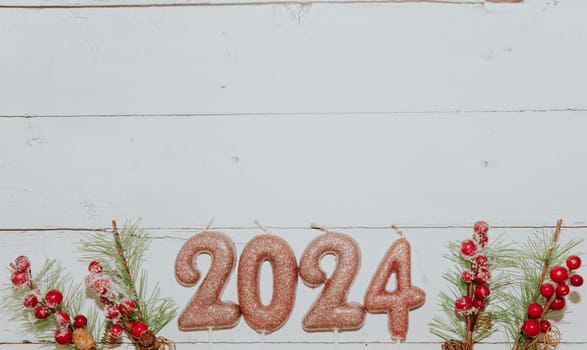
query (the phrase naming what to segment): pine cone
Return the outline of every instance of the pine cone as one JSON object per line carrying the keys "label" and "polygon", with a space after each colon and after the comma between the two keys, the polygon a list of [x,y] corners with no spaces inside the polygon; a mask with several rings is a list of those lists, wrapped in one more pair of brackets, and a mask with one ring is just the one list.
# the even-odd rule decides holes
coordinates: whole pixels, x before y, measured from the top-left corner
{"label": "pine cone", "polygon": [[466,342],[457,340],[448,340],[442,344],[442,349],[445,350],[469,350],[469,346]]}
{"label": "pine cone", "polygon": [[142,332],[138,341],[138,345],[139,345],[138,349],[143,350],[155,350],[159,349],[160,344],[157,340],[155,333],[151,330],[147,330]]}
{"label": "pine cone", "polygon": [[94,338],[92,334],[88,331],[82,328],[78,328],[73,331],[73,337],[72,341],[79,350],[96,350],[96,343]]}

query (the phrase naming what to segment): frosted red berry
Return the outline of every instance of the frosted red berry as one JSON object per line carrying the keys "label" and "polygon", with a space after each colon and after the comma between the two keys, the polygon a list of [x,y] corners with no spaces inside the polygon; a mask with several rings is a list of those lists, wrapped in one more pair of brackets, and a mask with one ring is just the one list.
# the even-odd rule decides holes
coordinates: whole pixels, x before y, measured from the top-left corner
{"label": "frosted red berry", "polygon": [[148,330],[148,326],[144,323],[139,321],[133,324],[131,330],[131,335],[134,337],[138,338],[144,331]]}
{"label": "frosted red berry", "polygon": [[475,288],[474,294],[475,292],[475,297],[479,299],[486,299],[490,294],[490,289],[488,285],[484,283],[480,284],[478,284]]}
{"label": "frosted red berry", "polygon": [[550,309],[555,310],[560,310],[564,308],[566,304],[566,302],[564,298],[560,297],[556,297],[553,301],[550,306]]}
{"label": "frosted red berry", "polygon": [[542,333],[546,333],[551,328],[551,324],[550,323],[548,320],[543,320],[541,321],[540,322],[540,330]]}
{"label": "frosted red berry", "polygon": [[28,282],[28,276],[27,272],[19,271],[14,271],[11,276],[11,282],[15,285],[20,285],[24,284]]}
{"label": "frosted red berry", "polygon": [[573,270],[578,269],[581,265],[581,258],[575,255],[574,255],[567,257],[566,263],[567,267],[571,270]]}
{"label": "frosted red berry", "polygon": [[124,315],[127,316],[133,314],[136,309],[136,305],[131,299],[123,301],[120,305],[119,303],[118,307],[119,311]]}
{"label": "frosted red berry", "polygon": [[540,330],[540,325],[538,321],[534,319],[528,319],[524,321],[521,329],[524,334],[529,337],[535,337],[539,334]]}
{"label": "frosted red berry", "polygon": [[480,299],[474,299],[472,304],[473,308],[475,308],[479,310],[481,310],[485,309],[486,305],[485,301]]}
{"label": "frosted red berry", "polygon": [[101,278],[94,280],[92,288],[98,295],[104,295],[108,293],[109,292],[111,288],[111,284],[109,279],[105,278]]}
{"label": "frosted red berry", "polygon": [[482,255],[478,255],[475,259],[475,263],[480,267],[486,267],[488,263],[488,259],[486,256]]}
{"label": "frosted red berry", "polygon": [[51,312],[50,308],[48,306],[44,305],[40,305],[36,307],[34,313],[36,318],[40,319],[44,319],[48,317]]}
{"label": "frosted red berry", "polygon": [[45,301],[49,307],[55,307],[61,304],[61,303],[63,299],[63,295],[60,291],[56,289],[52,289],[47,292],[45,296]]}
{"label": "frosted red berry", "polygon": [[489,229],[489,225],[484,221],[478,221],[474,224],[473,229],[476,234],[483,235],[487,234],[487,233]]}
{"label": "frosted red berry", "polygon": [[528,309],[527,312],[529,317],[532,318],[540,318],[542,315],[543,309],[542,305],[541,305],[537,303],[531,303],[528,305]]}
{"label": "frosted red berry", "polygon": [[103,271],[103,269],[99,261],[95,260],[94,260],[90,262],[88,266],[88,270],[92,273],[99,273]]}
{"label": "frosted red berry", "polygon": [[461,277],[462,281],[466,283],[470,283],[473,281],[474,277],[473,273],[470,271],[463,271],[461,275]]}
{"label": "frosted red berry", "polygon": [[15,260],[15,264],[16,270],[20,272],[24,272],[28,270],[30,267],[30,260],[25,256],[18,256]]}
{"label": "frosted red berry", "polygon": [[479,237],[479,242],[482,247],[485,247],[486,246],[488,242],[488,238],[487,235],[482,235],[480,236]]}
{"label": "frosted red berry", "polygon": [[475,282],[478,283],[485,283],[490,280],[491,276],[490,272],[488,269],[484,268],[480,268],[477,273],[475,278]]}
{"label": "frosted red berry", "polygon": [[568,272],[566,268],[562,266],[558,265],[551,268],[549,275],[551,280],[557,283],[561,283],[565,281],[568,277]]}
{"label": "frosted red berry", "polygon": [[68,313],[63,311],[59,311],[55,313],[55,321],[60,327],[64,327],[68,325],[70,321],[70,317]]}
{"label": "frosted red berry", "polygon": [[466,256],[471,256],[477,251],[477,247],[475,242],[472,240],[466,240],[461,243],[461,253]]}
{"label": "frosted red berry", "polygon": [[112,338],[118,338],[122,336],[123,331],[123,327],[119,324],[113,324],[109,329],[109,333]]}
{"label": "frosted red berry", "polygon": [[457,298],[455,302],[455,308],[457,312],[465,313],[470,311],[472,307],[472,301],[470,297],[466,296],[462,296],[462,297]]}
{"label": "frosted red berry", "polygon": [[38,298],[33,294],[27,294],[23,299],[23,305],[28,308],[31,308],[36,306],[38,302]]}
{"label": "frosted red berry", "polygon": [[120,312],[116,306],[114,305],[110,305],[106,307],[106,318],[110,319],[111,320],[118,319],[116,318],[120,317]]}
{"label": "frosted red berry", "polygon": [[578,287],[582,285],[584,281],[582,276],[577,274],[570,276],[570,282],[572,286]]}
{"label": "frosted red berry", "polygon": [[555,287],[550,283],[545,283],[541,285],[540,290],[540,294],[544,297],[548,299],[549,298],[553,295],[555,291]]}
{"label": "frosted red berry", "polygon": [[88,321],[86,317],[83,315],[78,315],[74,317],[73,326],[77,328],[82,328],[86,326]]}
{"label": "frosted red berry", "polygon": [[55,340],[58,344],[63,345],[69,344],[71,341],[73,336],[73,332],[68,328],[61,328],[56,331],[55,336]]}
{"label": "frosted red berry", "polygon": [[563,297],[569,294],[570,292],[570,288],[567,284],[561,283],[556,288],[556,292],[557,296],[559,296]]}

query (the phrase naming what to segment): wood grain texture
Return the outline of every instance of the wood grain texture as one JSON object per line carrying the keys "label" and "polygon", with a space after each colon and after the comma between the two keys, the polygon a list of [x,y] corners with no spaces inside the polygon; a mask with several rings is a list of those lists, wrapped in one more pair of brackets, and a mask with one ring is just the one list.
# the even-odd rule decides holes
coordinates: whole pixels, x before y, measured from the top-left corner
{"label": "wood grain texture", "polygon": [[124,115],[256,113],[328,113],[487,111],[584,109],[583,83],[587,78],[583,65],[587,58],[585,49],[587,3],[581,0],[559,1],[534,0],[518,5],[459,6],[444,4],[363,4],[298,6],[294,5],[223,7],[125,9],[75,9],[63,11],[33,11],[6,9],[0,11],[0,77],[12,83],[0,85],[2,100],[1,115]]}
{"label": "wood grain texture", "polygon": [[552,225],[555,218],[562,217],[567,225],[586,225],[585,200],[587,196],[586,140],[583,136],[587,121],[581,113],[499,113],[477,114],[448,114],[345,116],[282,117],[266,116],[249,117],[55,118],[28,119],[0,118],[0,228],[107,227],[111,220],[143,217],[145,225],[151,227],[201,227],[214,216],[219,226],[250,227],[256,217],[268,225],[300,227],[316,221],[331,226],[388,226],[392,221],[400,225],[469,225],[482,216],[495,225]]}

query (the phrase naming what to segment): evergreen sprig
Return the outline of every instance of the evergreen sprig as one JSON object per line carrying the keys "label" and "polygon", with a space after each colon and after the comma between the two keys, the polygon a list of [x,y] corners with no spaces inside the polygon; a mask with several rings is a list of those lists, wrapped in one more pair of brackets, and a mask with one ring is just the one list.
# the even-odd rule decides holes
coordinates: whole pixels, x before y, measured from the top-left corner
{"label": "evergreen sprig", "polygon": [[[430,332],[443,340],[460,339],[465,339],[467,335],[465,320],[464,316],[456,312],[454,303],[456,299],[468,293],[468,284],[461,280],[461,272],[471,268],[471,262],[460,253],[460,241],[451,241],[446,244],[448,253],[443,256],[456,265],[443,274],[443,278],[449,282],[448,292],[440,292],[438,305],[443,312],[442,316],[434,316],[429,324]],[[508,269],[517,265],[517,258],[515,254],[515,249],[504,243],[502,235],[482,249],[482,253],[489,259],[488,269],[494,274],[489,283],[492,293],[487,299],[488,311],[492,310],[492,323],[501,323],[503,319],[501,314],[499,305],[503,305],[508,296],[499,291],[511,283],[510,278],[504,272]],[[488,337],[497,331],[497,327],[484,328],[476,327],[473,334],[473,341],[478,342]]]}
{"label": "evergreen sprig", "polygon": [[[564,243],[553,239],[553,231],[542,229],[517,248],[515,253],[518,258],[518,269],[512,271],[511,274],[513,283],[507,291],[507,299],[500,312],[504,318],[505,331],[509,341],[517,347],[522,346],[527,339],[520,331],[520,326],[527,317],[527,308],[530,303],[537,302],[545,305],[546,299],[540,295],[541,278],[543,269],[556,265],[563,264],[564,260],[582,241],[578,240],[570,240]],[[555,318],[563,314],[565,310],[548,310],[543,318]]]}
{"label": "evergreen sprig", "polygon": [[[22,329],[32,334],[43,343],[49,346],[55,346],[54,338],[55,331],[58,327],[52,315],[44,319],[37,319],[34,315],[34,309],[27,308],[23,306],[23,299],[27,294],[36,292],[45,293],[52,289],[56,289],[62,292],[63,296],[63,300],[59,307],[62,310],[68,313],[72,317],[80,313],[83,303],[85,295],[84,290],[79,284],[73,282],[72,276],[64,271],[64,269],[57,260],[54,259],[45,261],[40,270],[33,276],[33,281],[39,291],[32,291],[25,285],[18,286],[10,285],[6,285],[3,289],[4,300],[2,302],[1,306],[10,316],[12,320],[20,320]],[[88,323],[85,328],[90,332],[95,331],[96,324],[95,319],[88,318]],[[71,344],[66,346],[60,346],[59,349],[76,349],[75,345]]]}
{"label": "evergreen sprig", "polygon": [[125,296],[135,299],[138,305],[138,309],[143,320],[156,333],[160,330],[175,317],[177,310],[172,298],[160,298],[159,285],[157,284],[149,291],[148,277],[146,270],[140,268],[150,246],[150,239],[145,229],[139,226],[139,221],[132,224],[127,222],[119,231],[114,225],[114,232],[94,232],[87,235],[80,245],[80,249],[89,260],[99,260],[105,272],[111,276],[113,281]]}

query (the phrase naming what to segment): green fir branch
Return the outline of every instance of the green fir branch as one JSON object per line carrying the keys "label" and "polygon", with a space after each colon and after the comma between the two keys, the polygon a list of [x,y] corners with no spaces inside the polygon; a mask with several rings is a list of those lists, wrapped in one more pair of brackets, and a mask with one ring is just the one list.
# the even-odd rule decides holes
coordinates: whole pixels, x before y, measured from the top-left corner
{"label": "green fir branch", "polygon": [[[512,283],[506,295],[506,302],[500,312],[504,320],[504,329],[510,343],[521,345],[528,339],[520,332],[520,326],[527,317],[527,308],[530,303],[537,302],[542,305],[546,304],[546,299],[540,295],[540,289],[541,283],[540,278],[543,266],[548,266],[547,272],[552,266],[564,264],[564,260],[583,240],[571,240],[564,243],[558,241],[553,243],[553,231],[544,229],[538,231],[516,250],[515,254],[518,258],[518,269],[511,272]],[[545,314],[545,318],[555,318],[564,314],[565,309],[557,311],[550,310]],[[552,253],[548,254],[552,247]]]}
{"label": "green fir branch", "polygon": [[[462,271],[471,269],[471,262],[460,253],[461,241],[451,241],[445,245],[448,252],[443,256],[455,265],[441,276],[449,283],[448,292],[439,292],[439,306],[443,313],[443,316],[435,316],[429,324],[430,332],[443,340],[464,339],[467,334],[464,317],[455,311],[454,300],[468,293],[468,284],[461,280]],[[497,332],[495,325],[504,322],[500,310],[508,297],[497,291],[511,284],[511,278],[504,272],[518,264],[518,260],[515,254],[516,250],[504,242],[503,234],[481,249],[482,254],[488,257],[489,263],[488,267],[493,276],[489,282],[492,293],[486,300],[488,311],[492,311],[492,322],[494,326],[487,330],[476,328],[473,334],[473,342],[478,342]]]}
{"label": "green fir branch", "polygon": [[113,238],[111,233],[97,232],[88,234],[85,239],[81,242],[80,249],[88,260],[99,260],[105,273],[110,275],[113,281],[120,289],[123,295],[118,297],[122,299],[129,298],[136,299],[138,309],[143,320],[156,333],[160,330],[175,317],[177,310],[171,298],[160,298],[160,289],[158,283],[149,291],[149,286],[147,282],[147,272],[141,269],[141,265],[150,246],[150,239],[145,229],[139,226],[139,221],[131,224],[127,222],[118,232],[118,237]]}

